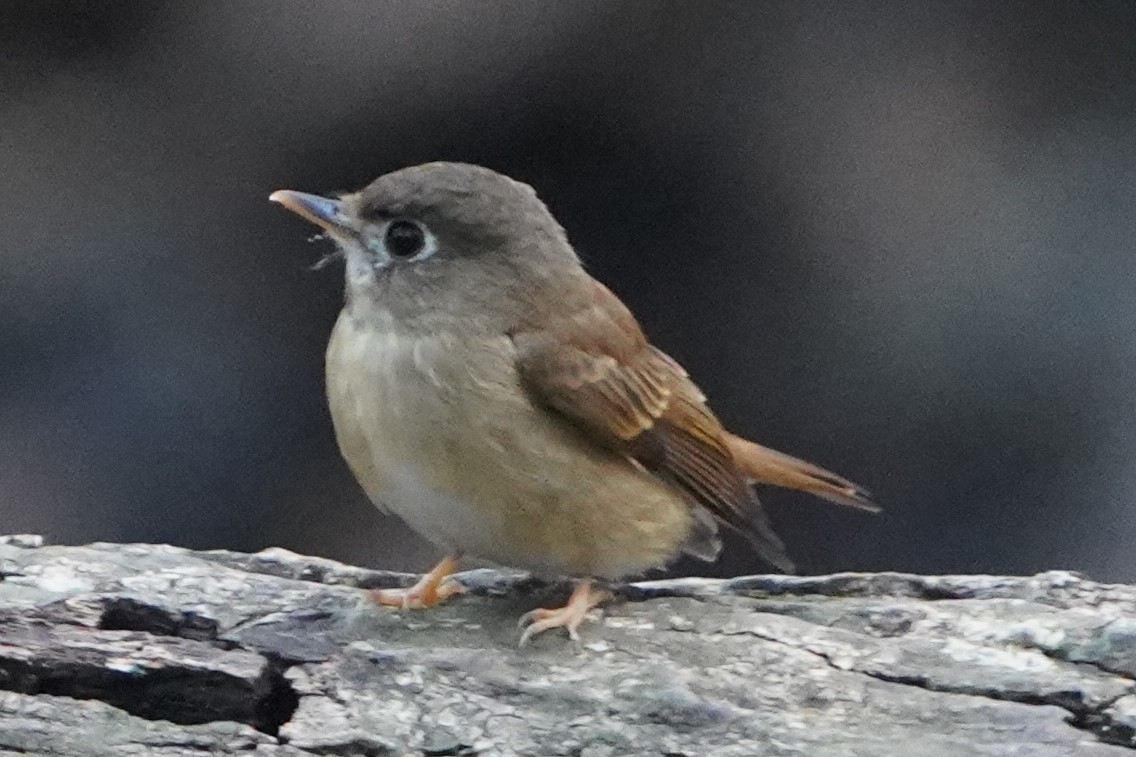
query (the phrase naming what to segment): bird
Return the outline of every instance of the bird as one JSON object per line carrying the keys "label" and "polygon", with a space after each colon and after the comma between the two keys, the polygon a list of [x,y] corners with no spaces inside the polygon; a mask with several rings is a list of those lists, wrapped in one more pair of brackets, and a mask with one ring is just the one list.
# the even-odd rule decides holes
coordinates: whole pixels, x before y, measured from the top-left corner
{"label": "bird", "polygon": [[801,490],[835,503],[874,512],[880,510],[863,488],[820,467],[727,432],[683,367],[651,343],[625,303],[586,271],[565,232],[532,187],[483,166],[434,161],[386,173],[358,192],[329,197],[290,190],[276,190],[268,198],[321,228],[345,262],[345,302],[331,333],[325,357],[327,397],[339,451],[362,488],[378,509],[397,516],[446,555],[412,586],[371,592],[377,604],[408,608],[428,608],[464,590],[453,575],[464,555],[541,574],[573,577],[575,585],[565,606],[535,609],[521,617],[521,644],[549,629],[563,628],[572,639],[591,609],[611,597],[602,584],[665,566],[683,553],[712,562],[720,553],[724,528],[739,533],[766,563],[788,573],[795,567],[753,490],[755,483]]}

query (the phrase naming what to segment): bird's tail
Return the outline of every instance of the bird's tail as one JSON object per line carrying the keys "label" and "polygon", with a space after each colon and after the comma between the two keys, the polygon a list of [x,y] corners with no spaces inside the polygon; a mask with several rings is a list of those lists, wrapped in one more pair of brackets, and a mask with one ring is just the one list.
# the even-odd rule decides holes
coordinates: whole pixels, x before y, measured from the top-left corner
{"label": "bird's tail", "polygon": [[868,492],[844,478],[813,464],[757,444],[731,434],[726,434],[726,441],[737,466],[751,481],[804,491],[832,502],[872,512],[879,512],[881,508],[870,500]]}

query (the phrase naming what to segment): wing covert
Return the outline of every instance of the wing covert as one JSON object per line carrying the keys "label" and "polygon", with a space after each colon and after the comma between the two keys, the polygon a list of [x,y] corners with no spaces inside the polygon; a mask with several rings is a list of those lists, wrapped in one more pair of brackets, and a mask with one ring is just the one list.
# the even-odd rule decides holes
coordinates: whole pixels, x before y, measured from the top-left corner
{"label": "wing covert", "polygon": [[723,428],[705,404],[705,398],[678,363],[647,342],[634,318],[614,295],[597,283],[597,295],[587,306],[556,319],[554,327],[513,335],[518,348],[518,369],[523,382],[538,403],[566,417],[594,442],[616,451],[677,488],[692,506],[705,508],[718,519],[746,535],[766,560],[785,570],[793,569],[782,542],[774,535],[744,476],[735,463]]}

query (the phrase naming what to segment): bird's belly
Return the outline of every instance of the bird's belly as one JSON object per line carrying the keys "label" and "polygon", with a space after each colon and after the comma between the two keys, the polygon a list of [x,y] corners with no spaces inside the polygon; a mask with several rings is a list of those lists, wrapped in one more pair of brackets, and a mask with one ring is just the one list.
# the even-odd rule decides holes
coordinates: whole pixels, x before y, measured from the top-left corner
{"label": "bird's belly", "polygon": [[443,334],[413,337],[361,330],[341,318],[328,350],[328,392],[336,433],[344,457],[373,502],[401,517],[411,528],[440,547],[531,570],[615,577],[662,565],[677,552],[691,525],[689,512],[680,497],[660,482],[609,451],[590,444],[559,418],[531,404],[515,375],[511,341],[505,337],[469,345]]}
{"label": "bird's belly", "polygon": [[391,466],[383,466],[383,485],[374,496],[376,503],[395,514],[416,532],[444,549],[477,555],[490,555],[498,542],[500,529],[491,516],[459,495],[442,491],[426,483],[416,465],[409,464],[397,469]]}

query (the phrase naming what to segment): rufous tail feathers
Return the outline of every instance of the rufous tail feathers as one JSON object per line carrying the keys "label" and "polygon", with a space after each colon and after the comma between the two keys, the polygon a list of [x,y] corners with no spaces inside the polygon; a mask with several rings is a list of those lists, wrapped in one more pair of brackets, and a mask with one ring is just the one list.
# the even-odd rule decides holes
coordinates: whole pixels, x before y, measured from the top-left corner
{"label": "rufous tail feathers", "polygon": [[726,434],[726,442],[739,469],[755,483],[768,484],[807,492],[832,502],[872,512],[878,512],[882,509],[871,501],[867,492],[860,487],[844,478],[813,464],[749,441],[731,434]]}

